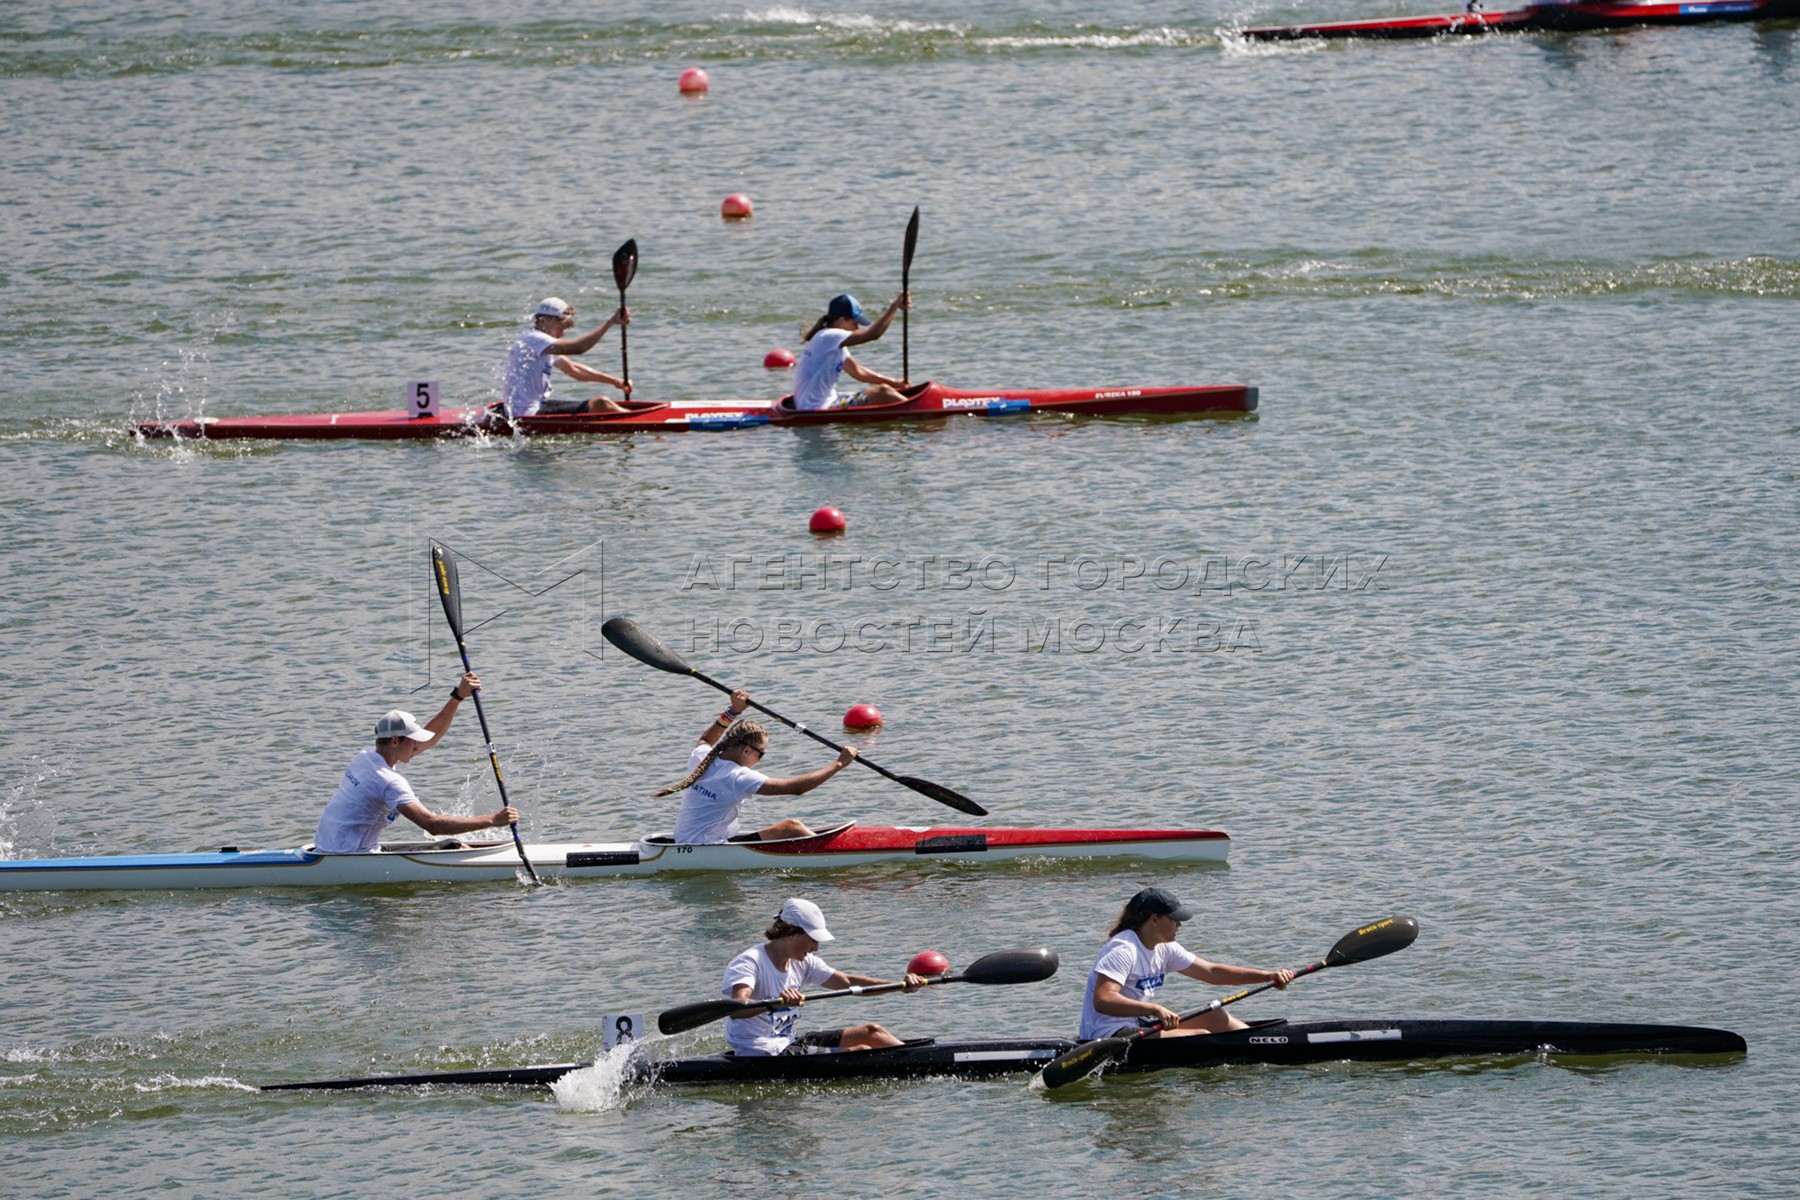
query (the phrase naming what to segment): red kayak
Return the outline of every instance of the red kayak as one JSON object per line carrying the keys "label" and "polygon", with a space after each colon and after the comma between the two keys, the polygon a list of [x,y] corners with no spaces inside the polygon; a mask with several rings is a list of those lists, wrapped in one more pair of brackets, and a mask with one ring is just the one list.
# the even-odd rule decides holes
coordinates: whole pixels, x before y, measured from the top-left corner
{"label": "red kayak", "polygon": [[789,426],[869,423],[969,415],[990,417],[1037,413],[1059,413],[1088,416],[1143,415],[1245,414],[1257,409],[1257,387],[1241,385],[1047,390],[958,390],[929,382],[917,385],[907,399],[890,404],[798,412],[784,401],[674,401],[641,405],[627,412],[508,418],[495,407],[449,410],[434,416],[414,416],[405,411],[301,414],[218,418],[204,417],[136,423],[135,429],[141,436],[222,439],[431,439],[482,434],[539,436],[605,433],[715,431],[766,425]]}
{"label": "red kayak", "polygon": [[1253,40],[1291,40],[1340,38],[1399,39],[1506,32],[1586,30],[1641,25],[1681,25],[1800,16],[1800,0],[1686,0],[1677,3],[1664,0],[1575,0],[1571,3],[1545,3],[1499,12],[1474,11],[1454,14],[1376,19],[1295,26],[1252,28],[1241,31],[1243,37]]}

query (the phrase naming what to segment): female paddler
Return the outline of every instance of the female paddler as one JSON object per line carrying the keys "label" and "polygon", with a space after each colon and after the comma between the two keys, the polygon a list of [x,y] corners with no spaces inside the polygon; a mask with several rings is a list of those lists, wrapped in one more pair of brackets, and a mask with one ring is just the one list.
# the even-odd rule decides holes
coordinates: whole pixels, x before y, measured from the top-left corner
{"label": "female paddler", "polygon": [[1220,964],[1198,957],[1175,940],[1181,926],[1193,913],[1164,888],[1150,887],[1137,892],[1124,906],[1095,962],[1087,983],[1078,1038],[1087,1041],[1150,1028],[1162,1029],[1164,1037],[1239,1029],[1248,1027],[1221,1008],[1184,1021],[1178,1014],[1154,1000],[1170,970],[1214,985],[1233,986],[1267,982],[1284,989],[1294,976],[1288,969],[1269,970]]}
{"label": "female paddler", "polygon": [[[854,297],[843,293],[831,299],[826,312],[808,331],[795,367],[793,401],[795,409],[804,411],[890,403],[906,400],[907,381],[885,376],[861,365],[847,352],[850,347],[872,342],[884,335],[899,310],[910,307],[910,297],[903,291],[890,303],[883,315],[871,323]],[[841,372],[868,386],[865,391],[846,397],[839,395],[837,385]]]}
{"label": "female paddler", "polygon": [[[740,1001],[777,999],[785,1002],[783,1007],[727,1020],[727,1044],[739,1056],[828,1053],[900,1046],[901,1040],[877,1023],[812,1032],[797,1039],[792,1035],[806,987],[822,985],[834,989],[874,986],[890,982],[870,976],[846,974],[830,966],[817,953],[821,945],[834,940],[817,905],[802,898],[789,898],[764,932],[765,942],[739,953],[726,967],[721,990],[726,997]],[[901,989],[910,992],[928,985],[927,978],[909,971]]]}
{"label": "female paddler", "polygon": [[783,819],[749,834],[740,833],[739,814],[743,803],[753,795],[798,796],[815,789],[857,758],[857,750],[845,746],[836,760],[807,774],[790,778],[772,778],[751,767],[760,762],[768,746],[768,732],[757,720],[739,720],[751,701],[746,690],[732,691],[728,707],[706,728],[688,759],[688,773],[681,781],[656,793],[660,797],[684,791],[675,826],[675,841],[681,844],[711,844],[732,841],[770,840],[811,836],[813,831],[797,818]]}

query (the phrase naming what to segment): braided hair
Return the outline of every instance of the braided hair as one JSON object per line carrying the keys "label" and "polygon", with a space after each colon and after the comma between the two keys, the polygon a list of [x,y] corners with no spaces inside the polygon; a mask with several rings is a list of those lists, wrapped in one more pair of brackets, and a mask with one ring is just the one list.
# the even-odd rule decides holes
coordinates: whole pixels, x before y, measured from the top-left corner
{"label": "braided hair", "polygon": [[684,791],[704,775],[722,754],[743,745],[755,743],[759,738],[765,746],[768,735],[765,727],[758,720],[746,719],[734,723],[715,743],[706,757],[682,780],[655,793],[658,798]]}

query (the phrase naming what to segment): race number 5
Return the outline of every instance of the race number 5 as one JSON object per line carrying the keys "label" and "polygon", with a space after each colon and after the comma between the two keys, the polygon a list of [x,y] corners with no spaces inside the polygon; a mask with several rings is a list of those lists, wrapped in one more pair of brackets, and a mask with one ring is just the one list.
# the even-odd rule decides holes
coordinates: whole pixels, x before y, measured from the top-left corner
{"label": "race number 5", "polygon": [[618,1046],[636,1041],[644,1027],[644,1014],[607,1015],[603,1020],[603,1050],[612,1050]]}
{"label": "race number 5", "polygon": [[415,417],[435,417],[439,415],[439,385],[437,381],[419,381],[406,384],[407,406],[411,415]]}

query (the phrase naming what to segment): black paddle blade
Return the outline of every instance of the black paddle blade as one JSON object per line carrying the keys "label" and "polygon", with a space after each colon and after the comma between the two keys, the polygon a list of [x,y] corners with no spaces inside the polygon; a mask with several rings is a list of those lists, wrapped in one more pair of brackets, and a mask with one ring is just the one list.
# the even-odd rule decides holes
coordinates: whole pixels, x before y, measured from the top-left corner
{"label": "black paddle blade", "polygon": [[1367,961],[1384,956],[1405,948],[1415,941],[1419,932],[1417,922],[1409,916],[1394,916],[1358,929],[1346,935],[1329,951],[1324,961],[1327,967]]}
{"label": "black paddle blade", "polygon": [[743,1010],[758,1007],[730,999],[700,1002],[679,1006],[663,1012],[658,1016],[658,1029],[665,1035],[673,1035],[721,1020]]}
{"label": "black paddle blade", "polygon": [[908,271],[913,260],[917,241],[920,218],[920,208],[916,205],[910,217],[904,238],[903,257],[903,272]]}
{"label": "black paddle blade", "polygon": [[995,952],[978,959],[966,969],[944,982],[958,981],[983,985],[1005,985],[1037,982],[1050,978],[1059,968],[1059,958],[1055,952],[1046,948]]}
{"label": "black paddle blade", "polygon": [[629,618],[617,617],[606,620],[601,629],[603,637],[617,648],[643,663],[660,670],[681,675],[693,675],[693,668],[677,654],[658,639]]}
{"label": "black paddle blade", "polygon": [[972,800],[946,787],[920,778],[908,776],[894,776],[898,782],[919,793],[964,813],[977,816],[988,816],[988,810]]}
{"label": "black paddle blade", "polygon": [[635,275],[638,263],[638,247],[634,238],[626,241],[615,251],[612,261],[613,273],[618,290],[623,293],[627,290]]}
{"label": "black paddle blade", "polygon": [[1130,1046],[1132,1039],[1113,1037],[1088,1042],[1053,1060],[1045,1066],[1039,1077],[1046,1088],[1055,1089],[1085,1078],[1108,1063],[1123,1058]]}
{"label": "black paddle blade", "polygon": [[456,563],[448,550],[434,540],[430,546],[430,556],[433,568],[433,578],[448,622],[455,638],[460,642],[463,636],[463,628],[460,593]]}

